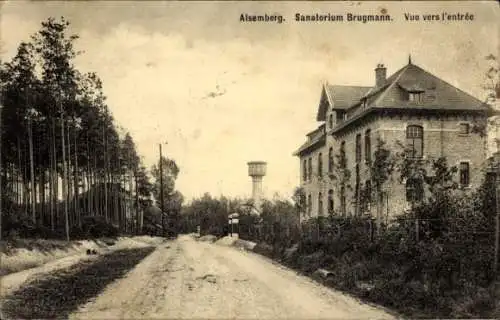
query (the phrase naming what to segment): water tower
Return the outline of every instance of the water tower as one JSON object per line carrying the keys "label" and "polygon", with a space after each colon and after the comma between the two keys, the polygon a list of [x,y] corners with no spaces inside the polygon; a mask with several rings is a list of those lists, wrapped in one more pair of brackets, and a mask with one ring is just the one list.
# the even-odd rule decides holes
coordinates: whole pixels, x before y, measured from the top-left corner
{"label": "water tower", "polygon": [[263,161],[253,161],[248,163],[248,173],[252,180],[252,196],[254,203],[254,205],[258,212],[260,212],[261,206],[261,202],[263,194],[262,182],[263,178],[266,174],[267,163]]}

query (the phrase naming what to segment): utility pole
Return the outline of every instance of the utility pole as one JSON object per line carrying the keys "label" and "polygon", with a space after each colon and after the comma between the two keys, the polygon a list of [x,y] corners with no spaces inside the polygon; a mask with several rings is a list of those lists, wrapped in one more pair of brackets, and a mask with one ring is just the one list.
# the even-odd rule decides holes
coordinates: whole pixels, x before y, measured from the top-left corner
{"label": "utility pole", "polygon": [[3,213],[2,211],[3,207],[2,206],[3,200],[2,177],[3,173],[2,152],[2,134],[3,128],[2,117],[3,109],[3,105],[0,101],[0,241],[2,238],[2,217]]}
{"label": "utility pole", "polygon": [[164,211],[164,203],[163,184],[163,179],[162,150],[162,146],[160,142],[159,147],[159,151],[160,161],[159,165],[160,177],[160,199],[161,219],[163,236],[165,237],[165,230]]}

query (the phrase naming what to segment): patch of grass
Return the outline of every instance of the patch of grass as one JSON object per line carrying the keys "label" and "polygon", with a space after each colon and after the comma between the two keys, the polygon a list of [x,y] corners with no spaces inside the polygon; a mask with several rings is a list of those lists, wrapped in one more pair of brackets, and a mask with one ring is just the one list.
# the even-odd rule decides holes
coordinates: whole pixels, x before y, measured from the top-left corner
{"label": "patch of grass", "polygon": [[59,250],[63,250],[80,244],[77,242],[69,242],[61,240],[32,239],[12,238],[14,239],[4,240],[0,241],[0,252],[8,255],[14,252],[19,249],[25,249],[30,251],[37,250],[41,252],[49,252],[57,249]]}
{"label": "patch of grass", "polygon": [[82,304],[99,294],[109,284],[115,280],[122,277],[137,264],[153,251],[153,247],[120,250],[104,255],[93,261],[86,261],[65,270],[61,270],[45,275],[43,279],[34,280],[5,298],[1,309],[4,315],[10,318],[35,319],[60,318],[66,318]]}

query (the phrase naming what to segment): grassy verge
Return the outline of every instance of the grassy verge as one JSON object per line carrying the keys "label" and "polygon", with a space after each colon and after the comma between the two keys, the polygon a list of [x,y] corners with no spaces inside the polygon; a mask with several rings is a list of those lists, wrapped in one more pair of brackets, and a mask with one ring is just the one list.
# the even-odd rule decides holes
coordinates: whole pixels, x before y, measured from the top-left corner
{"label": "grassy verge", "polygon": [[[346,253],[340,258],[336,258],[320,250],[313,252],[301,252],[300,245],[293,249],[276,247],[265,243],[258,243],[253,250],[256,253],[263,255],[280,263],[327,286],[356,297],[363,301],[373,303],[385,307],[398,313],[405,317],[414,319],[441,318],[499,318],[498,307],[498,294],[493,287],[482,287],[469,282],[462,286],[466,290],[449,289],[438,292],[439,281],[431,280],[406,279],[401,275],[411,267],[411,261],[402,266],[389,261],[384,263],[375,259],[368,260],[356,255],[356,252]],[[332,272],[326,277],[318,275],[315,271],[321,268],[327,269]]]}
{"label": "grassy verge", "polygon": [[31,239],[11,239],[0,241],[0,276],[4,276],[13,273],[40,266],[48,262],[68,256],[80,253],[84,253],[87,249],[97,249],[107,247],[107,243],[111,243],[107,239],[93,240],[87,240],[73,241],[69,242],[61,240]]}
{"label": "grassy verge", "polygon": [[120,250],[104,255],[93,261],[86,261],[62,271],[58,271],[47,275],[42,279],[35,280],[27,284],[21,289],[6,297],[1,307],[4,317],[29,319],[66,318],[82,304],[100,293],[110,283],[123,276],[137,264],[155,249],[152,247]]}

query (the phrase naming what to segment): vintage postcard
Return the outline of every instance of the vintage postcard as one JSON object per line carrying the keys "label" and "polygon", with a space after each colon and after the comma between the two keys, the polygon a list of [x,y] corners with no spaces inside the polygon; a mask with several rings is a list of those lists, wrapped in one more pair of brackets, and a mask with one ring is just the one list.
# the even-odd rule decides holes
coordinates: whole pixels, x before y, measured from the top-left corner
{"label": "vintage postcard", "polygon": [[0,3],[0,319],[313,319],[500,318],[500,156],[499,3],[495,1],[10,1]]}

